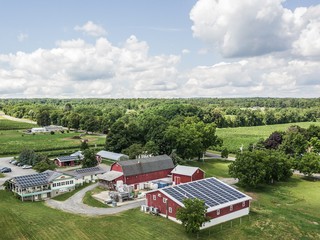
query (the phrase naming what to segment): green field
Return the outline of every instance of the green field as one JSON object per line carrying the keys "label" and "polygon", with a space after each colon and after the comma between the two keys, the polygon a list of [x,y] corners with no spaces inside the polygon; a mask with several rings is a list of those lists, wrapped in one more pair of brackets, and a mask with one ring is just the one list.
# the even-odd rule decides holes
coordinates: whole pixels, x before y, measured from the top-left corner
{"label": "green field", "polygon": [[26,129],[30,129],[36,127],[37,127],[37,125],[29,123],[21,122],[14,121],[5,119],[4,118],[0,118],[0,131],[3,130],[9,130]]}
{"label": "green field", "polygon": [[[62,133],[58,132],[53,135],[49,133],[26,134],[19,130],[5,130],[0,132],[0,146],[1,144],[0,152],[0,156],[18,154],[25,148],[32,149],[38,152],[43,152],[50,153],[50,151],[64,150],[66,151],[72,149],[77,150],[80,146],[80,139],[71,139],[75,136],[79,136],[79,133],[69,132],[71,133]],[[99,146],[104,145],[105,141],[105,136],[91,135],[87,135],[82,137],[82,139],[89,139],[89,145],[93,146],[96,144]]]}
{"label": "green field", "polygon": [[228,161],[217,159],[205,159],[204,162],[200,161],[189,161],[188,160],[187,165],[198,167],[205,171],[205,177],[212,177],[223,178],[230,177],[228,173],[228,166],[230,163],[230,161]]}
{"label": "green field", "polygon": [[[277,131],[286,131],[290,126],[294,125],[298,125],[304,128],[308,128],[311,124],[315,125],[320,126],[320,122],[303,122],[299,123],[295,123],[283,124],[263,126],[248,127],[228,128],[218,128],[216,133],[219,137],[223,139],[223,147],[227,147],[230,152],[237,152],[243,143],[243,149],[247,149],[250,143],[256,143],[259,139],[263,138],[264,139],[268,137],[272,132]],[[217,148],[218,151],[222,148]]]}

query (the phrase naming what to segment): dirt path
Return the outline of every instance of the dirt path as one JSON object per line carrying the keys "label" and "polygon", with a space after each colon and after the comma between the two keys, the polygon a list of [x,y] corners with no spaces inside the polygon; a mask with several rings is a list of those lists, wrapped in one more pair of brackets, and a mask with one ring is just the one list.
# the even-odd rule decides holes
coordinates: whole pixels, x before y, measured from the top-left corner
{"label": "dirt path", "polygon": [[116,214],[127,210],[139,207],[145,202],[145,199],[141,199],[140,201],[136,201],[130,204],[125,205],[113,208],[98,208],[89,206],[83,203],[82,200],[86,192],[91,190],[98,186],[98,182],[85,188],[75,194],[71,197],[65,201],[58,201],[51,199],[46,200],[46,205],[53,208],[68,212],[77,214],[81,214],[89,216],[93,216],[110,215]]}

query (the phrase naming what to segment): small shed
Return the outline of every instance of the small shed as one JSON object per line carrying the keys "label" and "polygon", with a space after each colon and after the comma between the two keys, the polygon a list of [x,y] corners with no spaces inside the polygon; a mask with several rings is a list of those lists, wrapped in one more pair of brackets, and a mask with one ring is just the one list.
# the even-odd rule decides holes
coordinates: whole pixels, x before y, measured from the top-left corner
{"label": "small shed", "polygon": [[205,173],[203,170],[198,167],[185,166],[181,165],[177,165],[171,172],[172,176],[172,180],[177,186],[177,184],[190,182],[202,179],[205,177]]}
{"label": "small shed", "polygon": [[81,163],[81,160],[82,158],[78,156],[59,156],[54,159],[55,164],[60,167],[67,166],[73,166],[77,165]]}

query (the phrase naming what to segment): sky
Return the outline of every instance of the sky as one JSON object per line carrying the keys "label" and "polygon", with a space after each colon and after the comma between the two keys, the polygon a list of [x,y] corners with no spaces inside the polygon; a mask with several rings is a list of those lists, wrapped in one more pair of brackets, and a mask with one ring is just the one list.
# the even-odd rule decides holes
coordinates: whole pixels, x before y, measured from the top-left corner
{"label": "sky", "polygon": [[313,0],[164,0],[160,1],[150,0],[87,0],[49,1],[31,0],[25,1],[11,0],[0,2],[0,98],[169,98],[212,97],[216,98],[243,97],[319,97],[320,87],[320,0]]}

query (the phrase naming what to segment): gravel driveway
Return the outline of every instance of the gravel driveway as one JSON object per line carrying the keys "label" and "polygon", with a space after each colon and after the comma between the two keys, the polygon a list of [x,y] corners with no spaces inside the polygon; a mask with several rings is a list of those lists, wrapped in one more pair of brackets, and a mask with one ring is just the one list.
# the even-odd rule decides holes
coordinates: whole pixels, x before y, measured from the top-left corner
{"label": "gravel driveway", "polygon": [[81,202],[86,192],[91,190],[98,186],[98,182],[85,188],[75,194],[71,197],[65,201],[58,201],[51,199],[46,200],[46,205],[53,208],[68,212],[77,214],[81,214],[89,216],[93,216],[110,215],[115,214],[131,209],[139,207],[143,204],[145,203],[145,199],[142,199],[138,201],[136,201],[130,204],[127,204],[122,206],[111,208],[98,208],[89,206]]}

